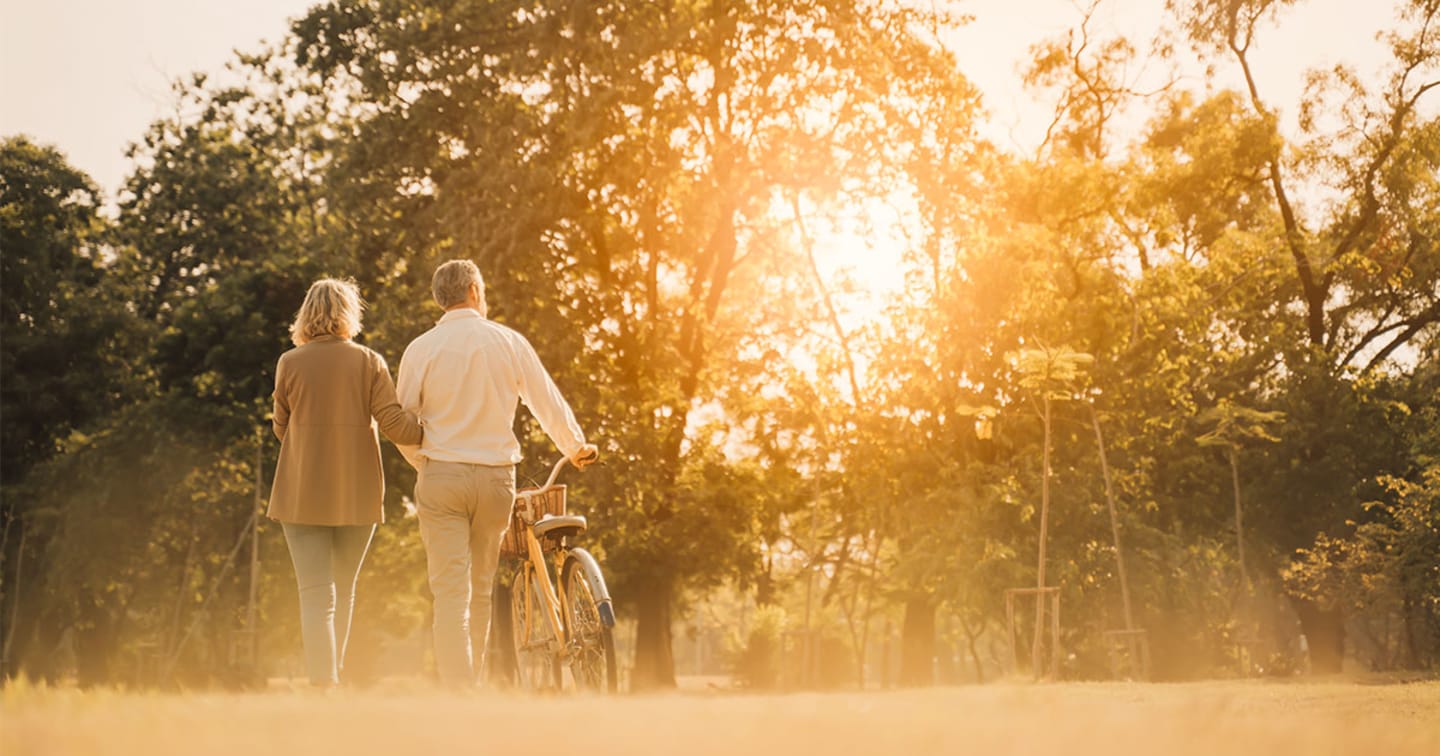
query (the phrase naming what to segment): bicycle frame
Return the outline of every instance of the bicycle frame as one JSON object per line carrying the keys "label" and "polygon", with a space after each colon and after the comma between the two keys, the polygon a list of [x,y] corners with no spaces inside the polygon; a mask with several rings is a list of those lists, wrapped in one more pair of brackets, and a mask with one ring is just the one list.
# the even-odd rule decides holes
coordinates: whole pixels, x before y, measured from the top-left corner
{"label": "bicycle frame", "polygon": [[[570,629],[563,618],[569,616],[568,596],[556,588],[567,557],[574,557],[590,579],[590,583],[599,594],[594,596],[603,622],[607,627],[613,627],[615,622],[611,599],[597,562],[588,552],[580,548],[563,547],[556,551],[554,581],[546,562],[543,548],[533,530],[535,514],[527,497],[521,521],[529,525],[523,534],[526,551],[526,561],[531,567],[537,593],[541,596],[542,607],[531,606],[532,592],[524,590],[524,625],[527,637],[535,614],[542,614],[551,631],[551,653],[560,656],[571,646]],[[562,457],[554,466],[545,484],[532,493],[537,494],[545,492],[553,486],[561,470],[570,459]]]}
{"label": "bicycle frame", "polygon": [[[536,587],[544,605],[542,613],[552,632],[552,653],[560,653],[569,641],[567,629],[562,619],[567,611],[566,598],[557,591],[545,561],[542,547],[532,530],[527,529],[524,535],[527,551],[527,562],[531,565],[533,574],[532,579],[537,583]],[[524,590],[525,610],[527,630],[530,621],[541,607],[530,607],[532,593]],[[557,554],[557,577],[563,564],[564,550],[559,550]]]}

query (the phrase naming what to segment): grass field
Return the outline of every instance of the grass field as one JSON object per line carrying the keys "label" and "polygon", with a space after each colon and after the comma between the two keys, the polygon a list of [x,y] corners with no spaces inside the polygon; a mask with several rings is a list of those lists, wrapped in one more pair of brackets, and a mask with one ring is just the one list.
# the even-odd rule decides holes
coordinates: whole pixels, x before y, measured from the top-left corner
{"label": "grass field", "polygon": [[1401,684],[1220,682],[1189,684],[1011,684],[887,692],[769,695],[682,693],[605,699],[400,691],[343,693],[327,696],[303,693],[159,695],[10,687],[0,694],[0,753],[10,756],[37,754],[245,754],[300,753],[322,755],[506,753],[643,754],[965,754],[1050,753],[1080,756],[1203,754],[1374,754],[1392,756],[1440,754],[1440,682]]}

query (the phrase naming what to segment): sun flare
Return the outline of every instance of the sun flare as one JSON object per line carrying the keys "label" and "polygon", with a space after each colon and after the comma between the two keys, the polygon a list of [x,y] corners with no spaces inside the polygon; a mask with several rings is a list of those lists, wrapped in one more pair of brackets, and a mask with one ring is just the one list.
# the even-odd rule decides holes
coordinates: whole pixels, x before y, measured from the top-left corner
{"label": "sun flare", "polygon": [[834,302],[842,326],[848,332],[885,320],[887,309],[904,288],[907,262],[908,238],[905,232],[906,215],[900,208],[900,201],[869,198],[849,204],[829,213],[818,213],[809,228],[815,263],[822,284]]}

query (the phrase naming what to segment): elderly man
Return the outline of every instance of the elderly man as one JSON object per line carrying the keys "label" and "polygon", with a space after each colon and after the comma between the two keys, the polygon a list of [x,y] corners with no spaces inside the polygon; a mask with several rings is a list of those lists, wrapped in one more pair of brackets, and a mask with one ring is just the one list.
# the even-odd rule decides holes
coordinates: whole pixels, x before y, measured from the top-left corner
{"label": "elderly man", "polygon": [[397,391],[402,408],[417,414],[425,431],[421,446],[401,448],[418,473],[415,495],[434,603],[434,643],[437,668],[444,683],[458,687],[472,686],[482,665],[489,630],[492,585],[501,540],[510,520],[515,491],[514,465],[522,458],[512,427],[518,400],[523,400],[560,451],[581,467],[597,458],[597,448],[586,442],[576,419],[528,341],[518,333],[487,319],[483,280],[477,266],[468,260],[453,260],[439,266],[432,280],[433,299],[446,311],[435,326],[409,344],[400,361]]}

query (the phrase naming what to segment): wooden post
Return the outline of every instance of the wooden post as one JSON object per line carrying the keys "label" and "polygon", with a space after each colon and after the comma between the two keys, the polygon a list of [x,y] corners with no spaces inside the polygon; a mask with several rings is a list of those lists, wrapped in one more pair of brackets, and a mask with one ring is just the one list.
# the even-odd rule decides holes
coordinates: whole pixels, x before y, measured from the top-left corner
{"label": "wooden post", "polygon": [[1123,557],[1114,491],[1108,463],[1103,435],[1094,406],[1092,403],[1090,409],[1092,424],[1096,437],[1107,501],[1107,505],[1121,591],[1126,632],[1131,632],[1135,630],[1126,570]]}
{"label": "wooden post", "polygon": [[[1105,489],[1110,527],[1114,546],[1123,607],[1127,655],[1133,668],[1138,661],[1140,679],[1147,680],[1150,676],[1150,664],[1148,638],[1144,631],[1136,628],[1134,620],[1118,520],[1116,500],[1102,431],[1093,402],[1090,406],[1090,414],[1095,435]],[[1107,650],[1111,658],[1112,677],[1120,678],[1120,672],[1116,655],[1107,643]]]}
{"label": "wooden post", "polygon": [[223,563],[199,609],[194,620],[180,637],[165,664],[161,679],[167,681],[172,680],[182,653],[189,640],[198,629],[210,604],[217,594],[223,581],[235,565],[240,551],[253,530],[258,526],[259,511],[253,513]]}
{"label": "wooden post", "polygon": [[1149,680],[1150,656],[1147,631],[1143,628],[1134,630],[1117,630],[1105,631],[1104,636],[1112,674],[1115,679],[1123,678]]}
{"label": "wooden post", "polygon": [[1051,659],[1049,676],[1051,680],[1058,680],[1058,670],[1060,654],[1060,646],[1058,641],[1060,624],[1059,615],[1060,610],[1059,599],[1059,593],[1058,588],[1050,595],[1051,601]]}
{"label": "wooden post", "polygon": [[1010,668],[1012,674],[1018,674],[1018,654],[1015,634],[1016,630],[1015,626],[1016,622],[1014,600],[1014,595],[1013,591],[1006,591],[1006,606],[1008,629],[1008,638],[1010,650],[1011,662]]}
{"label": "wooden post", "polygon": [[246,628],[249,634],[249,661],[253,668],[251,672],[257,671],[259,666],[258,649],[258,616],[257,612],[258,584],[260,573],[259,550],[259,535],[261,512],[263,508],[262,484],[262,471],[264,440],[263,429],[257,428],[256,440],[253,512],[254,524],[251,531],[250,570]]}

